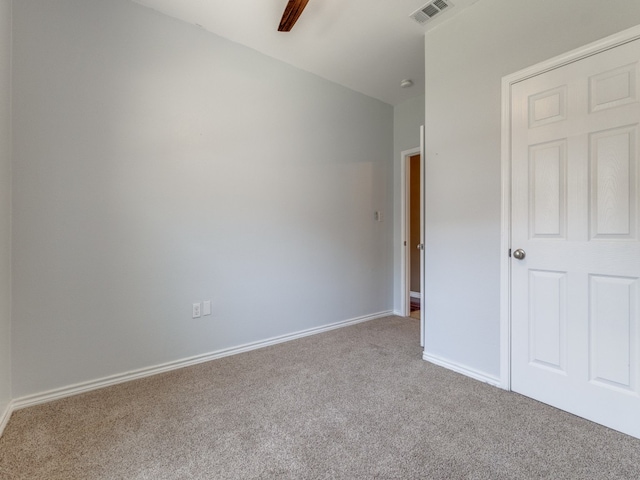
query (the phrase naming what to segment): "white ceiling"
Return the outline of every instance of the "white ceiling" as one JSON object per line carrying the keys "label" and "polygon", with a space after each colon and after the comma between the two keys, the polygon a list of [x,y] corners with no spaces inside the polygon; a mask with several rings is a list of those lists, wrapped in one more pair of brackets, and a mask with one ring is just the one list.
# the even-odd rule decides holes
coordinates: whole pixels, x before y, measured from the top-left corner
{"label": "white ceiling", "polygon": [[[419,24],[408,16],[426,4],[429,0],[311,0],[291,32],[283,33],[276,30],[288,0],[133,0],[139,3],[171,16],[202,27],[209,31],[307,71],[393,105],[424,93],[424,33],[449,19],[479,0],[451,0],[452,6],[424,25]],[[399,82],[404,79],[413,79],[414,87],[402,89]]]}

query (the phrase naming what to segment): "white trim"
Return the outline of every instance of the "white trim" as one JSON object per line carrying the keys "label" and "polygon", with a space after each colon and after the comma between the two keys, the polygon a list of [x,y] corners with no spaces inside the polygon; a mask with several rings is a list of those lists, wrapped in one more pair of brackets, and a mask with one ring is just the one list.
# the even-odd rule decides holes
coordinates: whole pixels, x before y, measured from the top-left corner
{"label": "white trim", "polygon": [[495,377],[471,368],[449,361],[437,356],[425,353],[423,355],[423,360],[448,369],[474,379],[497,387],[501,386],[501,380],[499,377]]}
{"label": "white trim", "polygon": [[410,315],[409,284],[410,286],[409,271],[409,258],[408,251],[410,239],[409,238],[409,221],[408,216],[409,192],[407,185],[409,181],[409,177],[407,165],[407,159],[422,152],[419,146],[415,148],[404,150],[400,153],[400,180],[401,184],[400,193],[400,206],[401,210],[400,219],[401,224],[400,229],[401,233],[400,240],[400,292],[401,302],[399,315],[405,317]]}
{"label": "white trim", "polygon": [[[13,271],[12,262],[9,262],[9,303],[8,307],[9,329],[9,396],[11,396],[11,385],[13,378],[11,371],[12,367],[11,352],[12,348],[11,341],[11,334],[13,330],[12,320],[13,316],[13,304],[11,300],[13,297],[13,283],[11,280],[13,277]],[[12,141],[13,127],[13,118],[11,117],[9,124],[9,153],[10,157],[9,186],[9,209],[10,213],[9,224],[9,232],[10,238],[12,238],[13,226],[13,198],[12,194],[13,188],[13,164],[11,160],[13,159],[13,145]],[[14,410],[13,401],[10,399],[4,410],[0,414],[0,438]],[[13,22],[10,27],[10,42],[9,49],[10,53],[9,64],[10,62],[9,71],[12,72],[14,63],[14,48]],[[9,103],[8,108],[10,113],[14,105],[13,96],[13,79],[10,75],[9,84]],[[9,2],[9,17],[13,19],[13,2]],[[10,239],[9,250],[10,257],[13,250],[13,241]]]}
{"label": "white trim", "polygon": [[511,276],[509,252],[511,245],[511,164],[510,154],[511,146],[511,118],[510,114],[511,96],[511,82],[506,77],[502,79],[501,159],[501,167],[501,236],[500,259],[500,366],[501,389],[511,390],[511,298],[510,292]]}
{"label": "white trim", "polygon": [[511,121],[510,113],[511,95],[511,89],[514,84],[549,71],[630,42],[640,39],[640,26],[636,26],[535,65],[506,76],[502,80],[502,115],[501,146],[502,180],[501,258],[500,273],[501,282],[500,295],[500,364],[501,368],[500,381],[500,387],[510,390],[511,386],[511,376],[510,372],[511,360],[511,299],[510,284],[511,280],[510,263],[508,256],[508,251],[511,246],[511,172],[510,141],[511,133],[510,129]]}
{"label": "white trim", "polygon": [[511,84],[519,82],[591,56],[627,43],[640,39],[640,25],[639,25],[601,39],[574,50],[565,53],[503,77],[503,86],[505,81]]}
{"label": "white trim", "polygon": [[392,315],[390,310],[338,322],[324,326],[309,329],[260,341],[220,350],[154,366],[101,378],[19,398],[12,401],[12,411],[72,396],[110,386],[194,365],[229,356],[285,342],[376,319]]}
{"label": "white trim", "polygon": [[410,298],[414,298],[421,299],[421,293],[419,292],[410,291]]}
{"label": "white trim", "polygon": [[5,409],[5,411],[0,414],[0,437],[1,437],[8,422],[14,410],[14,407],[13,402],[10,402]]}

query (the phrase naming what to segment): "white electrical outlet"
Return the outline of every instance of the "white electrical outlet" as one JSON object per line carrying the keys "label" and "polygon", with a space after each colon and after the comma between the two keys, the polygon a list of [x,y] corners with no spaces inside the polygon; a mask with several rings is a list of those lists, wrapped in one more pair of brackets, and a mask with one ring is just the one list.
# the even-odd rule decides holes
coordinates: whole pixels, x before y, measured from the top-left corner
{"label": "white electrical outlet", "polygon": [[211,301],[209,300],[203,302],[203,315],[206,316],[211,315],[212,312],[211,307]]}
{"label": "white electrical outlet", "polygon": [[201,317],[201,304],[199,303],[194,303],[192,306],[192,316],[193,318],[197,318]]}

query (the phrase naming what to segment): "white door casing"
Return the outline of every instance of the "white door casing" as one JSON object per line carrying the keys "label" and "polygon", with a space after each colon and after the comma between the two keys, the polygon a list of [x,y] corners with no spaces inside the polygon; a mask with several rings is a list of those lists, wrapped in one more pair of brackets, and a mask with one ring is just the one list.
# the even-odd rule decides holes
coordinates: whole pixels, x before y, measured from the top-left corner
{"label": "white door casing", "polygon": [[[510,208],[505,209],[510,231],[505,234],[510,249],[523,249],[527,256],[521,260],[512,258],[503,264],[503,290],[508,281],[508,298],[503,300],[503,314],[510,315],[510,324],[505,328],[503,316],[503,367],[510,362],[510,389],[640,438],[640,131],[640,31],[633,29],[557,61],[557,65],[545,65],[505,80],[509,87],[509,112],[510,141],[507,147],[509,180],[502,194],[510,193]],[[505,353],[505,337],[511,341]]]}

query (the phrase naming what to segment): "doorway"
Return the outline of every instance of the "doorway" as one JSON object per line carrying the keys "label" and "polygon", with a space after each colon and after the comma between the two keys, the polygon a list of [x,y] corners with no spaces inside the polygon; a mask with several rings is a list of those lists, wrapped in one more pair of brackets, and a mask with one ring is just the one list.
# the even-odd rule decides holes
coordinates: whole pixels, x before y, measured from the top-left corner
{"label": "doorway", "polygon": [[421,242],[420,228],[421,210],[420,199],[421,201],[421,163],[420,154],[408,156],[407,167],[408,197],[408,231],[407,236],[409,239],[408,257],[409,281],[410,312],[409,316],[419,320],[422,308],[421,304],[422,294],[421,277],[420,254],[419,246]]}
{"label": "doorway", "polygon": [[401,314],[406,317],[412,317],[420,322],[420,345],[424,348],[424,219],[424,157],[422,153],[422,127],[421,129],[421,146],[401,152],[401,280]]}

